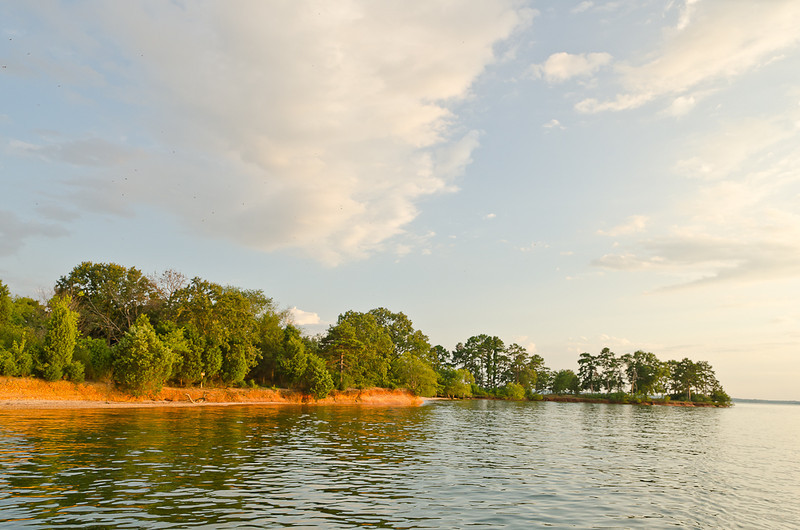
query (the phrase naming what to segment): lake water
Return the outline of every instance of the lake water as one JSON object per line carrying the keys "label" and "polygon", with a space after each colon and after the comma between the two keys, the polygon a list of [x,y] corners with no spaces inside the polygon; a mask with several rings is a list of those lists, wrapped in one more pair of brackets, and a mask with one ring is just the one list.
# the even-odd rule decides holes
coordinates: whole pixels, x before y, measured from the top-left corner
{"label": "lake water", "polygon": [[0,410],[0,527],[69,527],[164,528],[181,527],[466,528],[593,527],[796,528],[800,526],[800,406],[741,404],[729,409],[697,409],[593,404],[471,401],[430,403],[416,408],[265,406],[75,410]]}

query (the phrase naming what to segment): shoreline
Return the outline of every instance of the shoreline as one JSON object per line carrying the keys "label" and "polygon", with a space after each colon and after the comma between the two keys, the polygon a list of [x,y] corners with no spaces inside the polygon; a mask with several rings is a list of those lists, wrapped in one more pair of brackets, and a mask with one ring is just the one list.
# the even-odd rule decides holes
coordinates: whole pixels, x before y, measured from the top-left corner
{"label": "shoreline", "polygon": [[542,401],[546,401],[570,403],[594,403],[620,405],[660,406],[665,406],[695,408],[725,408],[729,406],[711,402],[666,401],[654,400],[643,401],[639,403],[633,402],[615,402],[608,399],[589,397],[583,398],[579,396],[561,395],[544,395]]}
{"label": "shoreline", "polygon": [[[443,397],[421,398],[403,390],[393,390],[374,388],[360,390],[334,391],[327,397],[319,400],[299,392],[286,389],[252,388],[189,388],[165,387],[154,397],[136,397],[120,392],[110,383],[87,382],[75,383],[64,381],[49,382],[32,378],[0,377],[0,410],[94,409],[147,408],[170,408],[247,405],[305,405],[309,406],[342,405],[377,406],[419,406],[429,402],[451,400]],[[542,401],[569,403],[589,403],[697,408],[718,407],[722,406],[714,403],[651,400],[638,403],[621,403],[602,398],[552,394],[543,396]]]}
{"label": "shoreline", "polygon": [[43,409],[135,408],[224,406],[243,405],[310,405],[419,406],[424,403],[423,398],[413,395],[406,391],[375,388],[359,390],[334,391],[325,398],[319,400],[295,391],[284,389],[254,388],[188,388],[164,387],[157,395],[148,397],[136,397],[121,392],[108,383],[87,382],[75,383],[64,381],[49,382],[32,378],[0,377],[0,410]]}

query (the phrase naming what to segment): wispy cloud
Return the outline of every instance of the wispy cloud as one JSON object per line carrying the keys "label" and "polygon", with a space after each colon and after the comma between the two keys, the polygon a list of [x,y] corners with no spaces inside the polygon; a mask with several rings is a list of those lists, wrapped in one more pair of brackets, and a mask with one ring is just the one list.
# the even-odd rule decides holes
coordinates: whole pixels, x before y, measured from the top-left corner
{"label": "wispy cloud", "polygon": [[599,230],[596,232],[600,235],[614,237],[633,234],[642,232],[645,230],[649,217],[642,215],[634,215],[629,217],[625,222],[610,229],[606,230]]}
{"label": "wispy cloud", "polygon": [[542,77],[550,83],[559,83],[575,77],[582,77],[589,76],[594,73],[602,67],[609,64],[612,59],[611,55],[603,52],[595,53],[573,54],[563,52],[559,52],[549,56],[547,60],[541,64],[533,65],[530,72],[536,77]]}
{"label": "wispy cloud", "polygon": [[8,211],[0,210],[0,257],[11,256],[22,247],[27,239],[35,237],[44,237],[53,238],[66,236],[69,232],[62,227],[56,224],[25,220],[21,219],[15,214]]}
{"label": "wispy cloud", "polygon": [[565,128],[557,119],[553,119],[548,122],[547,122],[541,126],[544,128],[549,129],[557,128],[555,129],[565,129]]}
{"label": "wispy cloud", "polygon": [[88,138],[63,141],[51,141],[43,140],[40,144],[13,140],[7,145],[11,154],[23,156],[34,156],[48,162],[71,164],[75,166],[98,167],[105,167],[119,165],[131,160],[137,155],[136,150],[98,138]]}
{"label": "wispy cloud", "polygon": [[732,119],[720,124],[721,132],[687,138],[685,154],[674,167],[674,172],[683,177],[690,191],[673,206],[672,212],[650,219],[634,216],[620,226],[598,233],[602,235],[638,235],[647,220],[648,237],[627,238],[624,244],[594,261],[594,265],[605,269],[623,271],[653,271],[672,278],[670,285],[686,287],[725,281],[777,281],[800,278],[800,146],[800,108],[785,108],[780,116]]}
{"label": "wispy cloud", "polygon": [[725,81],[766,64],[785,49],[797,46],[800,36],[796,28],[800,26],[800,4],[791,0],[776,1],[756,6],[746,2],[728,2],[714,0],[701,2],[688,2],[681,6],[677,26],[666,34],[662,47],[654,52],[651,59],[642,64],[617,64],[616,71],[622,91],[611,99],[586,98],[575,105],[578,111],[589,113],[626,110],[638,107],[659,98],[671,99],[670,107],[677,113],[685,113],[690,105],[695,91],[706,91],[715,86],[723,87]]}
{"label": "wispy cloud", "polygon": [[593,7],[594,2],[588,0],[583,1],[575,7],[571,9],[571,13],[581,13],[587,11]]}

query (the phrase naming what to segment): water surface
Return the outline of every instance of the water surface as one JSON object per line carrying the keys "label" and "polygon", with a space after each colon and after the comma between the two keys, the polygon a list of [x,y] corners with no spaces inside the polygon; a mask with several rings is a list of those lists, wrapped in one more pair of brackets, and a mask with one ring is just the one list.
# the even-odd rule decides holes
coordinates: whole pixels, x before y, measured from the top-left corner
{"label": "water surface", "polygon": [[595,404],[470,401],[436,402],[413,408],[273,406],[255,405],[224,407],[69,410],[0,410],[0,525],[19,527],[268,527],[385,528],[670,527],[720,528],[797,527],[800,517],[800,449],[800,406],[740,404],[730,409],[693,409]]}

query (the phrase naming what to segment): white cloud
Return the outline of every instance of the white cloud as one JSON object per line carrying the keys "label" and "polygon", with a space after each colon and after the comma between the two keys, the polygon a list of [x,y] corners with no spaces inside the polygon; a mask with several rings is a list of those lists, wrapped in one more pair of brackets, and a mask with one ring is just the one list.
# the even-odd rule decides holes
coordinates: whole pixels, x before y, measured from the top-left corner
{"label": "white cloud", "polygon": [[696,104],[696,98],[692,95],[687,95],[685,96],[680,96],[674,99],[668,110],[668,113],[673,116],[682,116],[688,113]]}
{"label": "white cloud", "polygon": [[488,220],[490,220],[496,218],[496,214],[494,213],[491,213],[484,215],[483,219]]}
{"label": "white cloud", "polygon": [[571,12],[577,14],[577,13],[581,13],[586,11],[593,7],[594,4],[595,3],[589,0],[584,0],[586,1],[583,1],[571,10]]}
{"label": "white cloud", "polygon": [[[141,147],[131,148],[132,140],[73,140],[29,146],[27,153],[95,167],[117,164],[114,172],[136,178],[125,190],[125,201],[151,204],[167,210],[194,230],[262,250],[291,249],[333,265],[387,248],[387,240],[405,233],[406,225],[417,216],[417,202],[425,196],[453,191],[479,142],[479,132],[460,129],[452,104],[468,99],[472,83],[495,58],[493,46],[530,21],[531,13],[512,0],[463,4],[427,2],[397,4],[354,1],[343,3],[312,2],[268,3],[256,1],[238,3],[235,10],[225,3],[158,4],[85,2],[61,8],[49,4],[36,14],[51,23],[47,40],[55,44],[32,65],[38,75],[63,78],[73,93],[84,96],[89,111],[99,105],[92,97],[92,87],[103,86],[104,96],[131,105],[136,117],[129,126],[147,126],[138,132]],[[108,203],[120,194],[119,183],[110,184],[109,173],[98,170],[77,181],[84,205]],[[123,157],[132,151],[138,152],[134,160]]]}
{"label": "white cloud", "polygon": [[680,31],[684,29],[689,26],[697,4],[700,0],[686,0],[684,5],[679,14],[678,24],[677,22],[676,30]]}
{"label": "white cloud", "polygon": [[682,8],[676,28],[666,33],[662,48],[650,55],[651,59],[640,65],[618,64],[616,69],[623,91],[613,98],[603,101],[589,97],[576,104],[577,111],[591,113],[632,109],[664,96],[672,97],[673,112],[688,111],[687,104],[691,103],[692,92],[698,89],[706,90],[715,85],[723,87],[726,80],[767,64],[786,49],[797,46],[800,41],[800,4],[792,0],[785,0],[756,5],[746,2],[728,2],[714,0],[701,2],[689,2]]}
{"label": "white cloud", "polygon": [[543,128],[552,129],[552,128],[565,129],[565,128],[557,119],[553,119],[548,122],[542,125]]}
{"label": "white cloud", "polygon": [[625,223],[619,225],[607,230],[599,230],[596,232],[600,235],[614,237],[633,234],[643,232],[645,229],[649,219],[647,216],[639,215],[635,215],[628,217]]}
{"label": "white cloud", "polygon": [[322,323],[320,318],[318,314],[313,312],[307,312],[297,308],[298,307],[291,307],[289,311],[291,319],[295,324],[300,326],[307,325],[314,325]]}
{"label": "white cloud", "polygon": [[611,55],[607,53],[596,53],[574,54],[564,52],[560,52],[551,55],[544,63],[532,66],[532,74],[537,77],[542,77],[550,83],[557,83],[565,81],[574,77],[581,77],[588,76],[594,73],[602,67],[610,63],[612,59]]}

